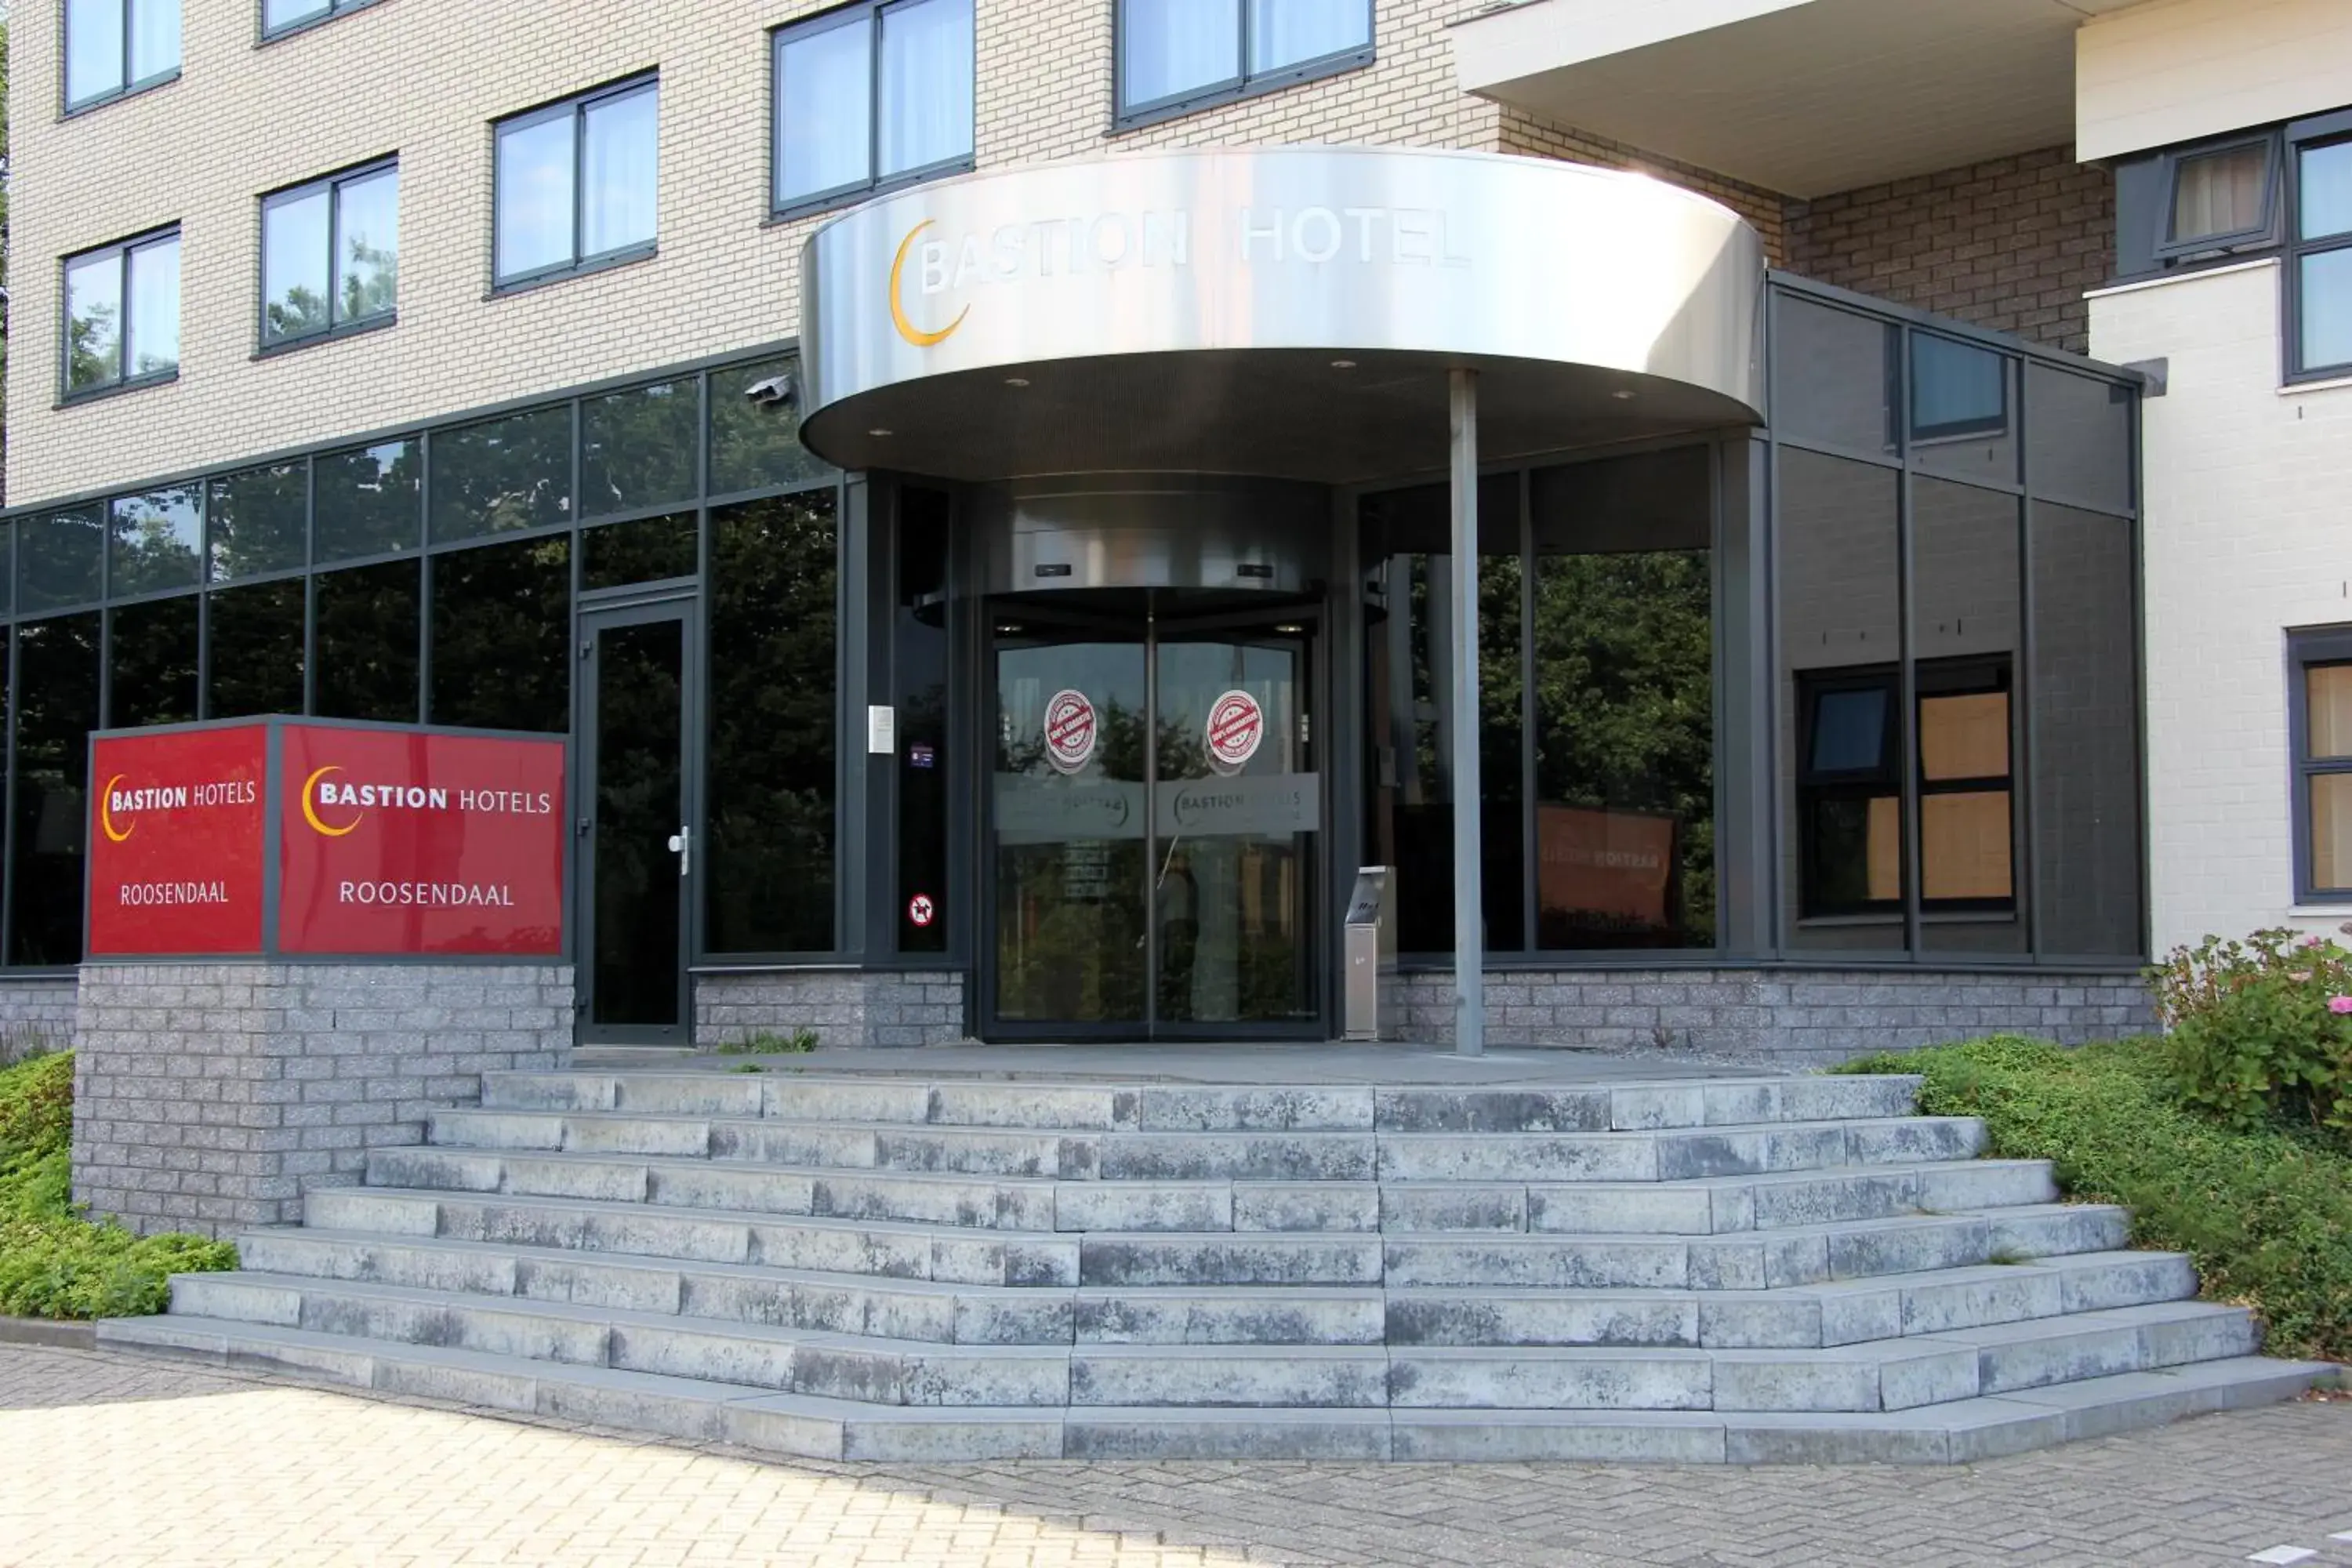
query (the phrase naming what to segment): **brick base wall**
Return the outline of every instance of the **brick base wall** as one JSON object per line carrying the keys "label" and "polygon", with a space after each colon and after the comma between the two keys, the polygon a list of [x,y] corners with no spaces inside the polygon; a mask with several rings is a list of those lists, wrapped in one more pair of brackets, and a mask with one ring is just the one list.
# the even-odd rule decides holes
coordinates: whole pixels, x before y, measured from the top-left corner
{"label": "brick base wall", "polygon": [[70,1048],[76,1023],[78,983],[74,976],[0,980],[0,1067],[40,1052]]}
{"label": "brick base wall", "polygon": [[570,966],[227,963],[85,965],[78,980],[72,1195],[142,1233],[176,1228],[217,1236],[246,1226],[297,1222],[306,1191],[361,1181],[368,1149],[421,1142],[430,1109],[478,1102],[483,1072],[555,1068],[568,1058],[572,1029],[572,973]]}
{"label": "brick base wall", "polygon": [[697,976],[694,995],[696,1044],[706,1047],[741,1042],[761,1032],[789,1033],[803,1026],[815,1031],[820,1045],[830,1047],[913,1047],[950,1044],[964,1037],[964,975],[956,972],[787,971],[775,973]]}
{"label": "brick base wall", "polygon": [[[2023,1033],[2073,1045],[2154,1028],[2145,987],[2135,975],[1859,971],[1675,970],[1490,972],[1486,978],[1488,1042],[1595,1047],[1622,1052],[1687,1052],[1790,1066],[1829,1065],[1881,1050],[1932,1045],[1995,1033]],[[1442,972],[1412,972],[1384,979],[1383,1026],[1391,1037],[1450,1043],[1453,1037],[1453,977]]]}

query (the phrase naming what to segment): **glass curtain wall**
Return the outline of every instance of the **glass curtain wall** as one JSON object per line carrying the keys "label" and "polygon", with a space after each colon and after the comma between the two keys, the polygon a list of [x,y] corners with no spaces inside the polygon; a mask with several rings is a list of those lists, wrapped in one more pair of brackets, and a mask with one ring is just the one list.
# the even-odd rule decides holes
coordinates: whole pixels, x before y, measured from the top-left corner
{"label": "glass curtain wall", "polygon": [[801,447],[793,412],[749,398],[749,388],[794,370],[792,357],[774,355],[295,458],[0,521],[0,677],[14,803],[0,846],[0,949],[16,967],[79,962],[90,731],[270,713],[564,732],[572,727],[572,617],[577,595],[657,581],[701,582],[709,631],[712,860],[706,884],[707,949],[715,953],[827,954],[835,949],[837,475]]}

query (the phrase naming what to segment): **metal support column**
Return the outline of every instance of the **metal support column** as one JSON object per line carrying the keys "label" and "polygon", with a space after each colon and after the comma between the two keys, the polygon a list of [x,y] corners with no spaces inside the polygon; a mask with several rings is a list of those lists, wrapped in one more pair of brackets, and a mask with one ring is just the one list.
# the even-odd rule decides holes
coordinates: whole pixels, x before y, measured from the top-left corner
{"label": "metal support column", "polygon": [[1451,723],[1455,948],[1455,1040],[1458,1056],[1482,1055],[1484,1030],[1481,819],[1478,592],[1480,582],[1477,516],[1478,458],[1475,370],[1455,368],[1450,372],[1451,500],[1454,648]]}

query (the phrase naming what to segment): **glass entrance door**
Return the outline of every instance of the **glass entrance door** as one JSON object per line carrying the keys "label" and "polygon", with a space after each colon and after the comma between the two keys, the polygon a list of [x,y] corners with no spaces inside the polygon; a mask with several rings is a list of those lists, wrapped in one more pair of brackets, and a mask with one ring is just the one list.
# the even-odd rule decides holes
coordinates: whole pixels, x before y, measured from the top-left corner
{"label": "glass entrance door", "polygon": [[1319,1033],[1321,955],[1315,921],[1323,797],[1311,718],[1313,622],[1286,616],[1155,617],[1138,596],[1133,616],[1044,619],[1027,605],[994,616],[995,746],[990,803],[992,930],[984,948],[993,1033],[1011,1037],[1205,1038]]}
{"label": "glass entrance door", "polygon": [[670,601],[581,612],[580,788],[583,809],[579,824],[581,1040],[593,1042],[687,1045],[690,1040],[687,968],[688,930],[698,848],[692,839],[687,737],[694,732],[693,601]]}

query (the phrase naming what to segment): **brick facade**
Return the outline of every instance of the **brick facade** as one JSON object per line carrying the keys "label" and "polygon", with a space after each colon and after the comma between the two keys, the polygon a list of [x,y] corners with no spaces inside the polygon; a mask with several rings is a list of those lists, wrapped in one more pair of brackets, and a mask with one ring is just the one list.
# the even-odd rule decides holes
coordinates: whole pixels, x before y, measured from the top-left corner
{"label": "brick facade", "polygon": [[0,979],[0,1067],[36,1054],[71,1047],[77,1008],[77,982],[72,976]]}
{"label": "brick facade", "polygon": [[243,1226],[297,1222],[308,1190],[361,1182],[369,1149],[421,1142],[429,1110],[478,1101],[483,1072],[556,1068],[569,1057],[573,982],[570,966],[231,963],[86,965],[79,973],[72,1164],[74,1198],[142,1232],[176,1228],[219,1236]]}
{"label": "brick facade", "polygon": [[829,1047],[918,1047],[952,1044],[965,1037],[964,976],[959,972],[864,971],[825,969],[697,976],[694,986],[695,1041],[703,1047],[740,1043],[762,1033],[788,1035],[803,1027],[814,1030],[820,1045]]}

